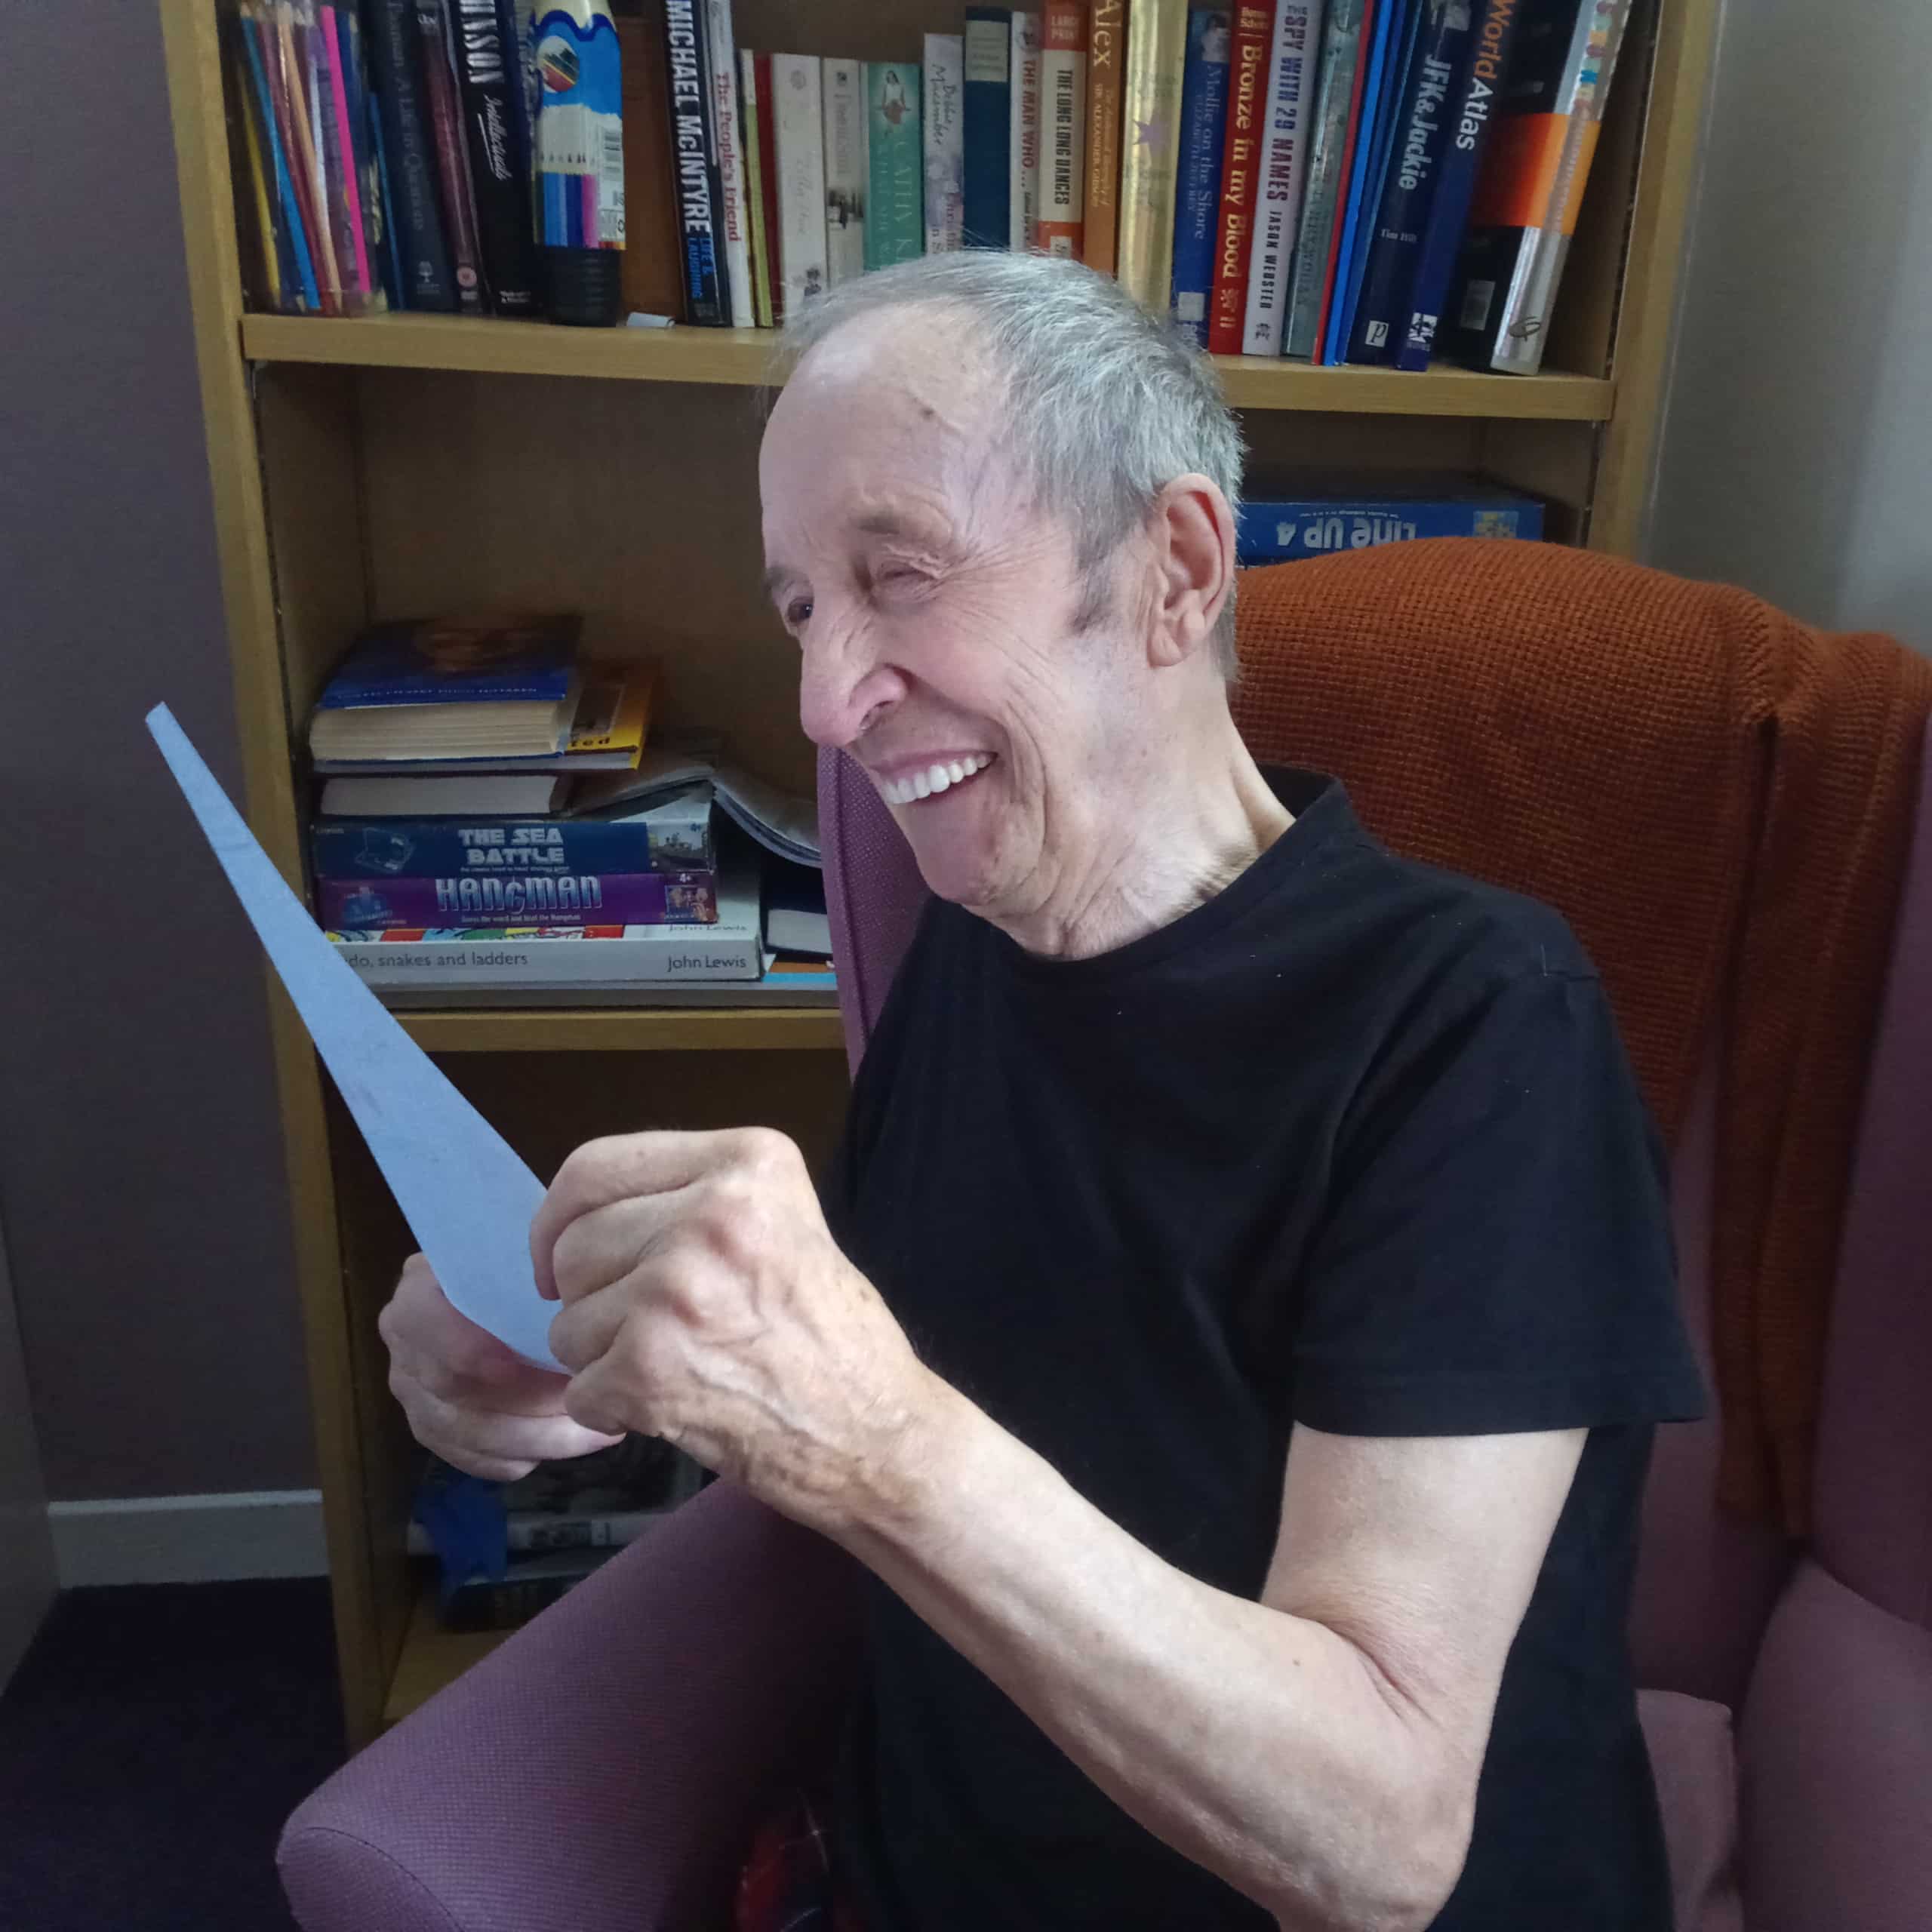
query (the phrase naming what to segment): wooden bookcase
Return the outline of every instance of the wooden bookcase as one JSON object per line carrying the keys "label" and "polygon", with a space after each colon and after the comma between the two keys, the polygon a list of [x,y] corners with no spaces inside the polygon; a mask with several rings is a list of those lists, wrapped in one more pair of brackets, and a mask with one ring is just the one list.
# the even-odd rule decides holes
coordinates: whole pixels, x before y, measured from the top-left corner
{"label": "wooden bookcase", "polygon": [[[491,602],[586,611],[589,641],[619,655],[654,652],[666,662],[673,718],[726,728],[746,763],[772,780],[808,786],[813,758],[795,719],[795,654],[761,600],[755,462],[771,336],[698,328],[603,331],[411,315],[343,321],[244,312],[223,97],[218,0],[162,0],[182,208],[250,823],[289,881],[302,885],[305,718],[327,670],[361,626],[377,617]],[[1552,499],[1558,538],[1627,555],[1641,530],[1717,0],[1638,0],[1542,375],[1526,380],[1439,367],[1418,376],[1224,358],[1221,372],[1260,465],[1272,460],[1484,471]],[[423,1570],[404,1553],[411,1446],[390,1397],[376,1315],[412,1242],[271,974],[274,1042],[347,1725],[356,1748],[475,1659],[489,1640],[444,1637],[422,1611]],[[541,1174],[587,1137],[654,1126],[771,1123],[822,1156],[835,1131],[846,1083],[837,1016],[827,1011],[728,1010],[438,1011],[409,1016],[408,1029]],[[915,54],[924,30],[957,29],[958,8],[937,0],[736,0],[740,45],[884,59]]]}

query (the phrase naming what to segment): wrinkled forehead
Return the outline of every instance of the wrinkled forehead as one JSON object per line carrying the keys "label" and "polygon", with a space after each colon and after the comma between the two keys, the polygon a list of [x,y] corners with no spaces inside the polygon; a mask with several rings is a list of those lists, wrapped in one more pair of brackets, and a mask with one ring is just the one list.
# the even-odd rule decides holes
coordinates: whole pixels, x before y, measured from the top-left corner
{"label": "wrinkled forehead", "polygon": [[932,305],[866,314],[841,328],[806,354],[774,407],[760,451],[760,486],[768,530],[847,520],[898,495],[957,518],[978,518],[1016,493],[1001,400],[1001,383],[958,317]]}

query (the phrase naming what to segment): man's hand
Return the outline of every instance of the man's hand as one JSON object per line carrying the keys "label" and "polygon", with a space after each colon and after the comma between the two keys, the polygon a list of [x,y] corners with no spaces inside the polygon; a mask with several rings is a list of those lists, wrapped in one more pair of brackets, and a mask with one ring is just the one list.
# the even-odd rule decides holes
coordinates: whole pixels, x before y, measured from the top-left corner
{"label": "man's hand", "polygon": [[391,1354],[389,1383],[417,1440],[457,1468],[486,1478],[509,1482],[528,1473],[538,1461],[576,1457],[611,1445],[621,1437],[586,1429],[565,1413],[566,1377],[529,1364],[451,1306],[425,1257],[418,1254],[406,1263],[395,1293],[378,1316],[378,1329]]}
{"label": "man's hand", "polygon": [[539,1289],[565,1304],[549,1334],[552,1352],[575,1373],[565,1397],[568,1414],[591,1429],[629,1429],[666,1438],[709,1467],[740,1481],[775,1508],[829,1534],[892,1509],[922,1420],[943,1395],[869,1281],[848,1263],[831,1238],[798,1149],[774,1131],[750,1129],[715,1133],[648,1133],[589,1143],[565,1161],[532,1225],[531,1254]]}

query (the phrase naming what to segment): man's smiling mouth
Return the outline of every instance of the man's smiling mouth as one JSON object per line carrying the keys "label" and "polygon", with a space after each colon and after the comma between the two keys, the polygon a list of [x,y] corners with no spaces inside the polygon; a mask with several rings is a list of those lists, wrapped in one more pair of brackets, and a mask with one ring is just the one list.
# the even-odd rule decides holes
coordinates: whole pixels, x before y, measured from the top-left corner
{"label": "man's smiling mouth", "polygon": [[892,778],[880,774],[876,780],[885,801],[892,805],[906,805],[968,783],[995,761],[990,755],[976,752],[962,758],[931,764]]}

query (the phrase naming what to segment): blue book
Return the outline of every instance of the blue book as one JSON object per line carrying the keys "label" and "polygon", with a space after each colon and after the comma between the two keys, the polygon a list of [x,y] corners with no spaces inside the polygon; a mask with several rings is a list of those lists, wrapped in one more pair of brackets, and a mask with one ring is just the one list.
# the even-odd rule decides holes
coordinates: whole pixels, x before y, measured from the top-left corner
{"label": "blue book", "polygon": [[963,160],[963,246],[1005,249],[1011,240],[1011,9],[971,5],[964,17],[962,113]]}
{"label": "blue book", "polygon": [[1213,281],[1229,76],[1230,16],[1226,11],[1202,10],[1189,14],[1180,112],[1179,158],[1171,277],[1171,314],[1177,325],[1203,349],[1208,345],[1208,308]]}
{"label": "blue book", "polygon": [[1424,0],[1407,86],[1394,131],[1388,174],[1371,238],[1347,359],[1354,364],[1385,365],[1391,362],[1409,318],[1423,230],[1435,197],[1472,38],[1469,0]]}
{"label": "blue book", "polygon": [[1361,477],[1330,472],[1263,484],[1269,492],[1243,501],[1237,519],[1237,555],[1242,565],[1269,564],[1403,541],[1444,537],[1541,539],[1544,527],[1542,503],[1479,478],[1445,475]]}
{"label": "blue book", "polygon": [[423,705],[489,705],[509,702],[558,704],[569,695],[577,673],[576,654],[579,618],[555,617],[468,623],[460,620],[411,620],[377,625],[358,639],[332,675],[316,705],[318,710]]}
{"label": "blue book", "polygon": [[1402,371],[1418,371],[1427,369],[1467,223],[1483,157],[1494,121],[1522,8],[1520,0],[1480,0],[1468,60],[1452,100],[1450,125],[1434,195],[1418,245],[1407,321],[1398,346],[1394,366]]}
{"label": "blue book", "polygon": [[1387,149],[1383,140],[1390,113],[1388,100],[1406,48],[1407,29],[1420,0],[1385,0],[1377,10],[1364,89],[1361,131],[1358,139],[1342,220],[1343,228],[1322,359],[1330,367],[1343,362],[1353,315],[1351,288],[1358,289],[1362,228],[1378,202]]}

